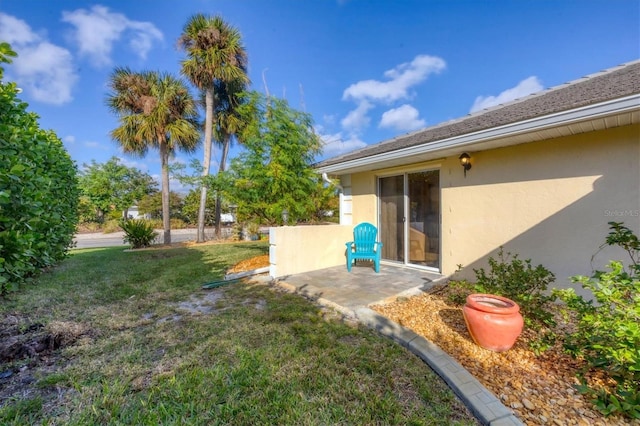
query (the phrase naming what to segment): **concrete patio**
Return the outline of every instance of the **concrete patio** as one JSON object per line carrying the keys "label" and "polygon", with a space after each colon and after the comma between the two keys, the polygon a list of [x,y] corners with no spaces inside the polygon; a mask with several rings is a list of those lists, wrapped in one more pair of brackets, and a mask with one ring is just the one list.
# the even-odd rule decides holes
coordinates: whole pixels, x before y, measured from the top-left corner
{"label": "concrete patio", "polygon": [[328,300],[335,304],[352,311],[358,308],[364,307],[400,296],[414,295],[429,289],[438,281],[445,278],[440,274],[419,269],[381,264],[380,273],[375,272],[370,262],[359,261],[357,265],[353,266],[352,271],[348,272],[345,265],[337,266],[310,272],[281,277],[278,281],[295,288],[296,292],[303,294],[310,298]]}

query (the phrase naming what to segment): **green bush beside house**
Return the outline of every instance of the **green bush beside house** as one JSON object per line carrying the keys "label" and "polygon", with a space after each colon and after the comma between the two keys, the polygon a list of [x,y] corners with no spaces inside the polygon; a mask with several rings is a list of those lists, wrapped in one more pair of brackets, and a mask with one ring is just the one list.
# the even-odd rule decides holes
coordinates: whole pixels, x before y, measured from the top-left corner
{"label": "green bush beside house", "polygon": [[[18,89],[15,83],[0,81],[0,296],[3,296],[43,269],[54,265],[64,258],[72,242],[77,223],[77,209],[79,193],[76,175],[76,167],[60,140],[54,132],[44,130],[39,127],[37,114],[27,111],[27,104],[17,98]],[[16,56],[7,43],[0,43],[0,62],[10,63],[9,56]],[[0,67],[0,80],[3,76],[3,68]]]}

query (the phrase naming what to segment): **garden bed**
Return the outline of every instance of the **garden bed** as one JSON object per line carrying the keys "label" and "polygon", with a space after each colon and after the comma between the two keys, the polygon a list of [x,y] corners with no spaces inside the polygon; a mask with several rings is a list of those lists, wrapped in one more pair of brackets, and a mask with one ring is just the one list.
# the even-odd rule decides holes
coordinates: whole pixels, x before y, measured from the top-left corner
{"label": "garden bed", "polygon": [[[578,384],[576,374],[584,365],[563,353],[559,344],[537,357],[529,347],[529,342],[536,337],[533,332],[525,330],[512,349],[506,352],[498,353],[483,349],[474,343],[466,328],[461,306],[456,306],[448,302],[446,287],[438,287],[430,293],[398,300],[389,304],[372,306],[375,311],[413,331],[436,344],[453,357],[493,393],[527,425],[543,425],[547,424],[568,425],[636,425],[640,423],[618,417],[605,417],[593,408],[592,404],[576,391],[574,385]],[[588,378],[593,384],[603,379],[596,374],[591,374]]]}

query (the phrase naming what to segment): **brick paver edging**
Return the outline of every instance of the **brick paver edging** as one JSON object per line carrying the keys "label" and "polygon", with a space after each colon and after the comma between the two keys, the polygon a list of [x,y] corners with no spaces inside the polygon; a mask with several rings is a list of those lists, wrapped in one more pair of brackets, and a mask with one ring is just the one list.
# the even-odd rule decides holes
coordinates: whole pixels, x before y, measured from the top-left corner
{"label": "brick paver edging", "polygon": [[[453,358],[435,344],[367,307],[347,308],[320,296],[321,292],[311,285],[307,285],[303,290],[283,281],[274,281],[279,287],[291,292],[300,294],[313,300],[318,304],[332,308],[346,316],[349,317],[391,339],[405,347],[424,361],[441,377],[481,423],[488,426],[525,426],[504,404]],[[268,276],[263,281],[271,282]]]}
{"label": "brick paver edging", "polygon": [[482,424],[491,426],[524,425],[497,397],[490,392],[473,376],[454,359],[442,350],[438,346],[404,327],[366,307],[355,309],[354,314],[359,322],[402,345],[418,356],[432,368],[452,389]]}

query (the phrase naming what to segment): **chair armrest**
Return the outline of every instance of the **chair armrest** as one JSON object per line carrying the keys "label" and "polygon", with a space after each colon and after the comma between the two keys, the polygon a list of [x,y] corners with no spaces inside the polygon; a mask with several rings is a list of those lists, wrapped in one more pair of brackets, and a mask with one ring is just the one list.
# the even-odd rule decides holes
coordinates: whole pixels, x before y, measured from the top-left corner
{"label": "chair armrest", "polygon": [[349,241],[351,242],[346,242],[345,244],[347,248],[353,247],[351,246],[356,242],[352,241]]}

